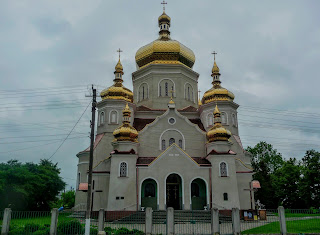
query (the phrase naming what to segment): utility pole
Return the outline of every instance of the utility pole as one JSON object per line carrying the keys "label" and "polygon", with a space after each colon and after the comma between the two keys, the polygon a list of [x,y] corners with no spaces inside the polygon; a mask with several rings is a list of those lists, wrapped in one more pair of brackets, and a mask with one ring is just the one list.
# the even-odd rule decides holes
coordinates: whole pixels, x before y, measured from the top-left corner
{"label": "utility pole", "polygon": [[93,84],[92,87],[93,96],[92,105],[92,113],[91,128],[90,141],[91,139],[90,148],[89,168],[88,177],[88,184],[87,199],[86,218],[86,223],[85,234],[89,234],[90,230],[90,226],[91,208],[92,180],[92,169],[93,161],[94,141],[94,135],[95,121],[96,101],[96,89],[93,88]]}

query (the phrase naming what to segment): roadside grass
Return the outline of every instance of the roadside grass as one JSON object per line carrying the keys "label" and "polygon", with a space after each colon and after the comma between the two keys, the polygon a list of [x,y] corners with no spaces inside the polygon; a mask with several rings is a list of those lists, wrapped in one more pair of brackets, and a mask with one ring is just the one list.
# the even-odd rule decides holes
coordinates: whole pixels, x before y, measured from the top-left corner
{"label": "roadside grass", "polygon": [[[320,233],[320,219],[309,219],[305,220],[300,220],[286,221],[287,227],[287,232],[290,233]],[[280,233],[280,226],[279,222],[272,222],[272,223],[243,231],[242,234],[269,234]]]}

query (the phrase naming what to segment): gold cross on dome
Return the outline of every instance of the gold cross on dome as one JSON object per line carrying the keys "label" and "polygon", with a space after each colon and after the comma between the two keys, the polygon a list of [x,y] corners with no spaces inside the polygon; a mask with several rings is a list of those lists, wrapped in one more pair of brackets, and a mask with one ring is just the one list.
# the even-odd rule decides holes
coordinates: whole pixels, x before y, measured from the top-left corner
{"label": "gold cross on dome", "polygon": [[119,60],[120,58],[120,53],[123,52],[120,48],[116,51],[119,53]]}
{"label": "gold cross on dome", "polygon": [[169,92],[171,93],[171,101],[173,98],[174,90],[172,88]]}
{"label": "gold cross on dome", "polygon": [[215,59],[215,55],[218,53],[214,51],[210,54],[213,54],[214,56],[214,61]]}
{"label": "gold cross on dome", "polygon": [[165,0],[162,1],[164,2],[160,3],[163,5],[163,10],[165,13],[165,4],[167,4],[167,2],[165,2]]}

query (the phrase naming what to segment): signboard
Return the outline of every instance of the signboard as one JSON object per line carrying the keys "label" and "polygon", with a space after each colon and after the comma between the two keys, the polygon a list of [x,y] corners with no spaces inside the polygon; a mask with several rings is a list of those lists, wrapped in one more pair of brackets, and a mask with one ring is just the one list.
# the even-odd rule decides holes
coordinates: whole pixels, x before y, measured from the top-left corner
{"label": "signboard", "polygon": [[260,183],[258,180],[253,180],[252,183],[252,188],[255,189],[256,188],[257,189],[261,188]]}

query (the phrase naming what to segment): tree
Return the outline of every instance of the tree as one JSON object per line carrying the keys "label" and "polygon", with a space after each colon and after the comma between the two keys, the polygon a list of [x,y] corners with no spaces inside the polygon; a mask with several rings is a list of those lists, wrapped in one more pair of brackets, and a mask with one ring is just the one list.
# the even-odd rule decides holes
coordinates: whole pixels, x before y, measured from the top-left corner
{"label": "tree", "polygon": [[309,150],[302,159],[301,166],[301,170],[302,176],[300,188],[300,194],[307,208],[312,207],[319,208],[320,206],[320,152],[318,152],[314,150]]}
{"label": "tree", "polygon": [[61,194],[61,198],[53,203],[52,203],[51,207],[54,208],[60,208],[62,206],[67,209],[71,209],[75,204],[75,191],[71,189],[71,190],[64,192]]}
{"label": "tree", "polygon": [[261,187],[255,194],[255,200],[260,200],[262,204],[263,204],[268,208],[276,208],[278,205],[278,201],[279,200],[275,199],[274,190],[271,177],[274,171],[282,166],[284,162],[282,155],[275,150],[272,145],[265,142],[261,141],[253,147],[248,146],[246,150],[252,155],[251,163],[255,173],[253,176],[253,180],[259,180]]}
{"label": "tree", "polygon": [[64,188],[65,184],[59,175],[60,174],[60,170],[57,165],[48,160],[40,160],[40,164],[28,163],[23,164],[15,160],[11,160],[6,163],[0,163],[0,176],[1,174],[0,187],[0,209],[4,209],[6,207],[10,207],[16,210],[50,210],[49,202],[56,200],[56,197],[60,191]]}
{"label": "tree", "polygon": [[285,161],[282,167],[277,169],[271,177],[272,181],[272,185],[274,189],[274,195],[277,200],[279,205],[283,205],[286,208],[304,208],[304,204],[300,197],[300,193],[299,188],[300,190],[301,174],[301,168],[299,164],[295,158],[291,158],[287,161]]}

